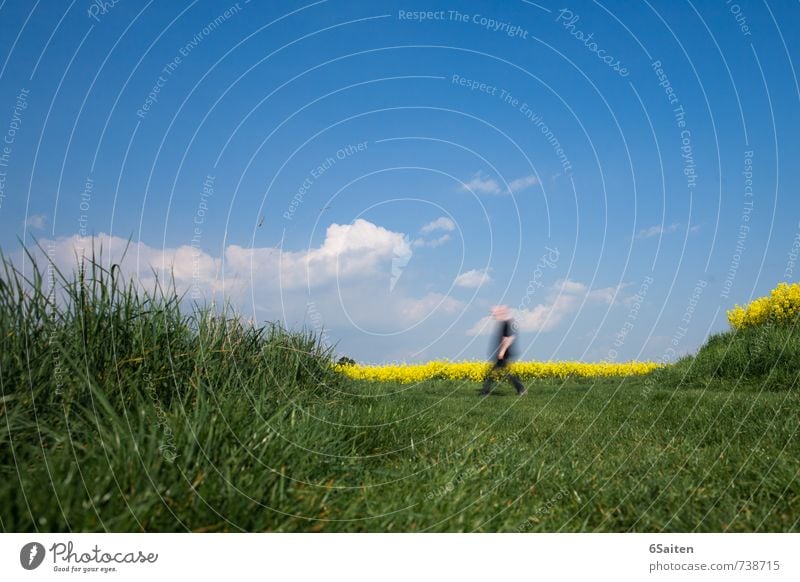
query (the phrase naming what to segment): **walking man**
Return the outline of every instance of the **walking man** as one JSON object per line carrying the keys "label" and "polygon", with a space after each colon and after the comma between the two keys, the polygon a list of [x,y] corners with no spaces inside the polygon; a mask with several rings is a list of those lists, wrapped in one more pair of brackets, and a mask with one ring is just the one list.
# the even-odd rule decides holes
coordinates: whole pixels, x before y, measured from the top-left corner
{"label": "walking man", "polygon": [[510,381],[520,396],[526,394],[526,389],[520,380],[510,372],[508,366],[513,356],[512,346],[515,339],[512,319],[508,307],[504,305],[492,307],[491,314],[498,323],[495,349],[492,353],[492,358],[496,361],[486,376],[480,395],[485,397],[490,394],[495,375],[499,374]]}

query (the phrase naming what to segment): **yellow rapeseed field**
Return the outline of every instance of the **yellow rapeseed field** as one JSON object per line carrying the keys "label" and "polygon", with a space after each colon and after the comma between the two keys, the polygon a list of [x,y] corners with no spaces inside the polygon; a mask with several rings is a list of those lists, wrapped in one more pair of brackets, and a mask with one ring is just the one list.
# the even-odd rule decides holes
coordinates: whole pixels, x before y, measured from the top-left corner
{"label": "yellow rapeseed field", "polygon": [[[375,381],[390,381],[404,383],[412,383],[435,379],[482,381],[489,369],[489,364],[484,361],[464,361],[460,362],[440,361],[432,361],[422,364],[380,365],[337,365],[336,369],[350,378]],[[566,361],[531,361],[511,363],[510,370],[522,379],[584,377],[620,377],[646,374],[658,368],[659,364],[652,362],[627,362],[621,363],[605,362],[589,363]]]}
{"label": "yellow rapeseed field", "polygon": [[770,322],[781,324],[792,322],[800,311],[800,284],[796,283],[790,284],[784,282],[779,284],[776,288],[772,290],[769,296],[759,298],[744,306],[737,305],[727,313],[729,323],[735,329],[739,329],[761,325]]}

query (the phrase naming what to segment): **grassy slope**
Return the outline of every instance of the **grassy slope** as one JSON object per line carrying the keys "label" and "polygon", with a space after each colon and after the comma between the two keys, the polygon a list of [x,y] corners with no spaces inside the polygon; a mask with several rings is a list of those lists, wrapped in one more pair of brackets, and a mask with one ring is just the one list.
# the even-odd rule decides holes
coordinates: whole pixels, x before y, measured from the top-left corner
{"label": "grassy slope", "polygon": [[[413,418],[380,431],[365,430],[354,454],[382,454],[352,470],[339,485],[365,483],[369,488],[330,505],[328,517],[342,518],[351,502],[361,499],[362,511],[374,517],[361,523],[326,524],[325,529],[421,530],[551,531],[690,530],[796,530],[800,507],[797,457],[797,393],[760,393],[749,390],[683,390],[677,393],[649,388],[642,381],[600,383],[532,384],[528,397],[518,400],[506,386],[504,394],[480,401],[474,397],[475,386],[436,382],[414,387],[393,387],[403,394],[377,399],[372,406],[347,407],[347,422],[376,425]],[[334,408],[325,417],[338,418]]]}
{"label": "grassy slope", "polygon": [[346,382],[328,372],[328,355],[311,335],[289,334],[278,328],[255,330],[205,314],[183,314],[174,299],[136,297],[109,281],[110,274],[94,268],[81,286],[66,286],[72,301],[57,309],[34,291],[23,300],[11,274],[0,279],[0,388],[0,528],[6,531],[182,531],[186,530],[465,531],[701,531],[740,530],[797,531],[800,503],[798,426],[800,391],[718,380],[673,388],[672,378],[530,383],[530,395],[517,399],[509,386],[498,386],[499,395],[478,400],[474,384],[430,382],[414,386]]}
{"label": "grassy slope", "polygon": [[788,388],[796,388],[800,378],[800,330],[796,322],[791,325],[768,324],[756,327],[718,333],[710,337],[697,353],[683,358],[656,375],[660,384],[678,386],[682,384],[699,385],[721,380],[737,383],[741,381],[757,382],[766,389],[784,390]]}
{"label": "grassy slope", "polygon": [[[37,449],[26,449],[24,481],[27,501],[43,529],[111,530],[161,530],[490,531],[693,531],[797,531],[800,512],[797,430],[799,393],[715,390],[648,391],[642,382],[533,384],[528,396],[518,400],[507,386],[497,395],[481,401],[474,396],[475,386],[441,382],[414,386],[345,386],[364,395],[335,398],[259,419],[259,397],[255,405],[230,399],[169,410],[177,457],[169,464],[151,447],[137,454],[128,431],[102,411],[78,422],[79,443],[64,435],[47,451],[49,477]],[[2,487],[2,518],[6,529],[31,529],[34,525],[12,478]],[[137,442],[152,442],[157,428],[141,404],[128,414]],[[376,396],[377,389],[396,394]]]}

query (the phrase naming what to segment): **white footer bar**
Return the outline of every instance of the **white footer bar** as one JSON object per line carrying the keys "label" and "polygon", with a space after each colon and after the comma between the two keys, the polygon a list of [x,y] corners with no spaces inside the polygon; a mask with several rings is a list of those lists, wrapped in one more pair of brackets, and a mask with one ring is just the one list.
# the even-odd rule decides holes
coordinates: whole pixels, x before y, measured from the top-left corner
{"label": "white footer bar", "polygon": [[800,534],[1,534],[0,539],[0,570],[3,580],[137,580],[152,576],[188,580],[251,579],[256,575],[263,579],[346,581],[456,580],[460,581],[610,579],[618,581],[715,580],[800,580]]}

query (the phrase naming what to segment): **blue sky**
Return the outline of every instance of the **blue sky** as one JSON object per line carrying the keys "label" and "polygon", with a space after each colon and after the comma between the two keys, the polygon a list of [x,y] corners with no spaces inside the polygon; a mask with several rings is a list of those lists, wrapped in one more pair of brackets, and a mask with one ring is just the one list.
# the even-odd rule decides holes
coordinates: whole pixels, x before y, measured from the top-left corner
{"label": "blue sky", "polygon": [[0,245],[5,253],[19,258],[20,241],[40,240],[55,260],[69,266],[76,250],[103,242],[107,260],[115,260],[129,238],[133,243],[123,267],[147,285],[154,269],[171,269],[181,290],[197,301],[229,299],[245,317],[316,329],[342,353],[367,362],[481,358],[487,355],[486,314],[492,304],[505,303],[515,309],[522,358],[599,360],[670,359],[697,348],[709,334],[726,328],[725,311],[798,276],[792,258],[800,228],[798,189],[798,84],[795,67],[800,10],[792,3],[574,2],[290,2],[98,3],[83,0],[60,4],[7,0],[0,5],[0,132],[5,134],[0,169]]}

